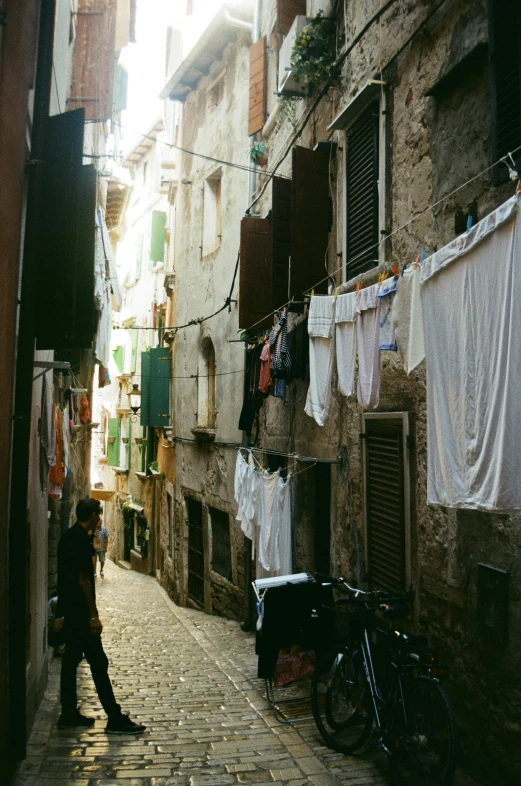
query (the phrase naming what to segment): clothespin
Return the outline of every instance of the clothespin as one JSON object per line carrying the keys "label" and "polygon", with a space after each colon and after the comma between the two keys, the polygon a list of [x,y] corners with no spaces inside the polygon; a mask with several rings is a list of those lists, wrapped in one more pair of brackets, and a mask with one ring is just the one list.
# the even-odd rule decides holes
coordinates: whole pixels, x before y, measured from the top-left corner
{"label": "clothespin", "polygon": [[521,192],[521,179],[520,179],[517,184],[515,192],[515,194],[519,194],[517,193]]}
{"label": "clothespin", "polygon": [[394,276],[396,277],[399,275],[399,271],[397,266],[396,264],[392,264],[391,266],[391,270]]}
{"label": "clothespin", "polygon": [[336,300],[338,296],[338,292],[339,288],[337,286],[334,291],[334,299]]}
{"label": "clothespin", "polygon": [[362,280],[359,280],[356,285],[356,293],[360,292],[363,287],[363,285]]}
{"label": "clothespin", "polygon": [[471,229],[473,224],[473,219],[472,215],[469,214],[467,220],[466,232],[468,233]]}
{"label": "clothespin", "polygon": [[311,291],[311,298],[314,297],[314,287]]}
{"label": "clothespin", "polygon": [[422,248],[421,253],[420,264],[423,264],[426,258],[426,252],[424,248]]}
{"label": "clothespin", "polygon": [[405,262],[402,267],[401,274],[401,276],[403,276],[405,271],[407,268],[407,263]]}
{"label": "clothespin", "polygon": [[415,261],[414,266],[416,269],[420,264],[421,260],[421,256],[419,253]]}

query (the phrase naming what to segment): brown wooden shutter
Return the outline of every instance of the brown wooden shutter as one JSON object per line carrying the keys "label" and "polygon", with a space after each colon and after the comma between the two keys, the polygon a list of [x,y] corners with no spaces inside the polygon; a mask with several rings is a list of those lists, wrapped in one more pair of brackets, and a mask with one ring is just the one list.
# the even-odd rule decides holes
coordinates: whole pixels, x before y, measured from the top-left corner
{"label": "brown wooden shutter", "polygon": [[299,15],[306,15],[306,0],[277,0],[277,32],[287,35],[296,16]]}
{"label": "brown wooden shutter", "polygon": [[290,293],[298,298],[306,291],[314,288],[317,293],[327,293],[327,281],[316,284],[327,276],[327,254],[330,220],[329,157],[320,152],[297,146],[293,150],[292,205],[292,233],[290,279]]}
{"label": "brown wooden shutter", "polygon": [[256,331],[273,323],[273,317],[264,318],[273,310],[272,299],[272,232],[271,223],[268,219],[245,217],[241,221],[240,260],[239,305],[239,329],[246,330],[262,319],[260,324],[256,326]]}
{"label": "brown wooden shutter", "polygon": [[112,115],[112,104],[116,23],[116,0],[79,0],[78,4],[77,21],[71,87],[71,96],[67,101],[70,108],[85,107],[86,120],[99,120],[110,119]]}
{"label": "brown wooden shutter", "polygon": [[249,95],[249,112],[248,133],[250,136],[262,130],[266,118],[267,98],[267,83],[266,35],[250,47],[250,72]]}
{"label": "brown wooden shutter", "polygon": [[274,176],[272,184],[272,219],[273,241],[273,304],[272,308],[278,308],[288,301],[288,285],[289,263],[291,252],[291,197],[292,185],[291,180]]}
{"label": "brown wooden shutter", "polygon": [[400,424],[367,419],[366,424],[366,495],[368,554],[368,570],[370,587],[393,592],[405,591],[405,534],[403,428]]}

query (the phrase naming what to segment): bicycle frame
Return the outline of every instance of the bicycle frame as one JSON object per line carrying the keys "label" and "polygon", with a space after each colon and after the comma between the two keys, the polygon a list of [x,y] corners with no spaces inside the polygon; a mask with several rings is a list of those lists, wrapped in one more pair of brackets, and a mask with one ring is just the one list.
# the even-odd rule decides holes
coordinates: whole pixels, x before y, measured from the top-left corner
{"label": "bicycle frame", "polygon": [[[382,719],[382,710],[386,710],[394,705],[396,701],[395,697],[398,691],[406,725],[407,721],[401,675],[402,664],[396,664],[391,661],[394,670],[386,697],[382,692],[377,683],[373,662],[371,644],[368,633],[368,629],[364,625],[363,636],[360,643],[363,666],[370,692],[376,726],[379,733],[378,741],[383,750],[390,755],[389,751],[382,737],[387,730],[387,726]],[[386,722],[390,719],[390,714],[387,714]]]}

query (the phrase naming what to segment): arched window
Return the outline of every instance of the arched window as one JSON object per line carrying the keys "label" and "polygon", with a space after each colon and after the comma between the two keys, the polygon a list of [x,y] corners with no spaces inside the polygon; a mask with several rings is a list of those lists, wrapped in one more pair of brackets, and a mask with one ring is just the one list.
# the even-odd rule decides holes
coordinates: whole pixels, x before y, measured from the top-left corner
{"label": "arched window", "polygon": [[215,428],[216,422],[216,408],[215,385],[216,366],[215,361],[215,352],[213,344],[210,338],[205,338],[202,343],[198,366],[198,393],[197,426],[203,428]]}

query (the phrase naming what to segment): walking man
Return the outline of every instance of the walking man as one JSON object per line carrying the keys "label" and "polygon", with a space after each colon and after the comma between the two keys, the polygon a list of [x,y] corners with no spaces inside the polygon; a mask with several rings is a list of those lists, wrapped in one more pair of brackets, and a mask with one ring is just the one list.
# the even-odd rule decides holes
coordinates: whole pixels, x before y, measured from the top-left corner
{"label": "walking man", "polygon": [[102,523],[101,517],[100,518],[94,531],[93,538],[93,543],[94,555],[93,559],[94,577],[97,578],[97,562],[99,559],[100,565],[100,577],[104,578],[104,567],[109,537],[107,528]]}
{"label": "walking man", "polygon": [[94,530],[101,518],[102,509],[99,500],[87,497],[80,500],[76,508],[77,522],[61,536],[58,551],[58,603],[57,614],[64,619],[65,650],[62,663],[60,689],[62,712],[58,722],[58,728],[91,727],[96,720],[82,715],[77,706],[76,674],[78,666],[84,655],[89,664],[99,699],[108,717],[105,732],[119,734],[133,734],[143,732],[146,727],[131,721],[128,715],[122,714],[120,705],[116,702],[108,672],[108,659],[103,649],[101,640],[102,624],[99,618],[96,604],[92,546],[87,532]]}

